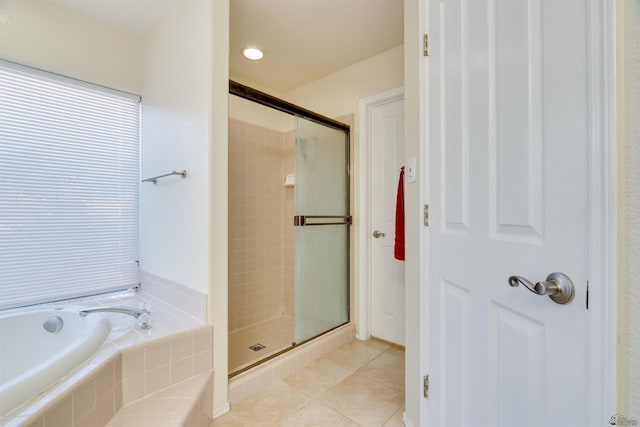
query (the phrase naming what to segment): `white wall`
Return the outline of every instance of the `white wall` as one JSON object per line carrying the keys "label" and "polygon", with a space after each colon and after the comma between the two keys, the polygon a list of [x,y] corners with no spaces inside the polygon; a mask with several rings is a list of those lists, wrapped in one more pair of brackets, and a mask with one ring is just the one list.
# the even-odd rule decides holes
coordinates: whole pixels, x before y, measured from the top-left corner
{"label": "white wall", "polygon": [[29,66],[132,93],[139,95],[142,91],[142,70],[141,63],[142,41],[140,37],[119,30],[94,20],[41,0],[0,0],[0,57]]}
{"label": "white wall", "polygon": [[214,327],[213,353],[214,381],[214,413],[218,415],[228,410],[227,359],[228,238],[228,78],[229,0],[181,0],[147,35],[144,47],[144,80],[142,130],[142,175],[149,176],[183,169],[187,169],[187,178],[173,177],[159,181],[157,185],[145,183],[142,188],[141,232],[142,236],[141,269],[207,294],[208,320]]}
{"label": "white wall", "polygon": [[421,146],[423,128],[426,124],[422,123],[419,115],[420,111],[421,94],[420,73],[422,60],[418,35],[421,33],[420,22],[422,12],[419,8],[419,0],[404,0],[405,50],[405,158],[415,156],[417,160],[416,175],[416,183],[405,186],[405,210],[408,220],[405,221],[405,248],[406,252],[405,269],[405,308],[406,312],[405,327],[406,346],[405,359],[405,417],[410,426],[420,426],[419,419],[426,419],[424,413],[425,407],[422,395],[422,377],[425,373],[424,368],[425,361],[419,357],[427,352],[423,346],[425,339],[420,333],[419,325],[424,324],[425,314],[421,312],[421,306],[425,300],[422,274],[421,257],[425,248],[421,248],[420,236],[423,232],[421,228],[421,207],[423,198],[417,183],[423,182],[422,174],[426,172],[426,161],[423,157],[424,147]]}
{"label": "white wall", "polygon": [[357,117],[359,99],[402,86],[404,81],[403,46],[401,45],[327,76],[295,89],[285,94],[286,100],[320,114],[333,118],[352,114],[356,115],[356,129],[358,124]]}
{"label": "white wall", "polygon": [[208,260],[209,274],[208,310],[209,321],[214,327],[214,415],[222,414],[229,409],[228,396],[228,230],[228,97],[229,63],[229,0],[213,0],[212,50],[213,62],[211,73],[212,83],[210,96],[212,101],[212,116],[210,121],[211,147],[209,154],[209,174],[210,190],[209,203],[210,251]]}
{"label": "white wall", "polygon": [[187,170],[187,178],[172,177],[159,180],[157,185],[144,183],[141,189],[141,269],[153,274],[189,287],[204,293],[208,293],[209,229],[209,163],[212,75],[212,1],[187,0],[178,3],[146,34],[144,46],[141,173],[143,178],[183,169]]}
{"label": "white wall", "polygon": [[618,348],[618,411],[629,419],[634,419],[640,423],[640,341],[640,286],[638,282],[640,275],[640,3],[636,0],[624,0],[618,3],[618,86],[619,178],[619,288],[618,292],[619,310],[618,335],[620,344]]}

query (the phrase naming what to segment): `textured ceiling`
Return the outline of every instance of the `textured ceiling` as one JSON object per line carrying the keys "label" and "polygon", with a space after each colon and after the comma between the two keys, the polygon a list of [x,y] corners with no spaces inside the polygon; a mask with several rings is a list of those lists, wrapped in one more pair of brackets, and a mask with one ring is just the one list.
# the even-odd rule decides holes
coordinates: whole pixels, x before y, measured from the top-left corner
{"label": "textured ceiling", "polygon": [[[403,43],[403,0],[231,0],[230,25],[230,74],[253,81],[283,92],[290,90],[397,46]],[[243,47],[258,46],[264,51],[265,57],[259,61],[250,61],[242,56]]]}
{"label": "textured ceiling", "polygon": [[[239,79],[257,83],[283,93],[399,45],[403,43],[403,0],[230,0],[230,74]],[[182,0],[48,0],[54,3],[100,20],[117,27],[133,33],[142,34],[175,3]],[[258,46],[264,51],[265,57],[259,61],[250,61],[242,56],[242,50],[248,46]]]}

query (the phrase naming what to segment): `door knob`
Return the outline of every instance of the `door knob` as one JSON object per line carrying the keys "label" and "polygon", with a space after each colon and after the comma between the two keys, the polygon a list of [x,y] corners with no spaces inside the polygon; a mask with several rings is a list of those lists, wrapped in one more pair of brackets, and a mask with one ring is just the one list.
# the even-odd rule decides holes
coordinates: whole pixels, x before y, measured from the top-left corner
{"label": "door knob", "polygon": [[373,233],[373,237],[376,238],[384,237],[385,235],[385,233],[378,231],[380,230],[375,230]]}
{"label": "door knob", "polygon": [[508,279],[510,287],[516,287],[521,284],[527,288],[531,292],[542,296],[547,295],[551,299],[558,304],[568,304],[573,300],[575,293],[575,287],[569,277],[563,273],[555,272],[550,274],[549,274],[544,282],[538,282],[535,284],[521,276],[512,276]]}

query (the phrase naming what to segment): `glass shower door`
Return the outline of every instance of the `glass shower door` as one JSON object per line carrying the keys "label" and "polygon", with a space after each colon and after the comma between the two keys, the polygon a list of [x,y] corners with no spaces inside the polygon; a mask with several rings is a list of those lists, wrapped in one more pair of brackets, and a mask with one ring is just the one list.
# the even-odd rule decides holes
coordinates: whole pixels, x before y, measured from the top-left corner
{"label": "glass shower door", "polygon": [[349,210],[348,133],[298,117],[296,121],[295,158],[296,175],[295,192],[295,333],[294,344],[298,344],[349,321],[349,225],[351,221]]}

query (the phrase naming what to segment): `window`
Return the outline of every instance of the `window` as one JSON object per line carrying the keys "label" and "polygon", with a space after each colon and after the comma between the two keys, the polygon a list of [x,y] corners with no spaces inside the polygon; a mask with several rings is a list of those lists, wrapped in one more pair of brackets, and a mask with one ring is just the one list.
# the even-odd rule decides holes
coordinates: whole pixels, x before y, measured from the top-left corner
{"label": "window", "polygon": [[139,131],[140,101],[139,97],[25,67],[5,61],[0,61],[0,308],[14,307],[130,288],[138,285],[139,195]]}

